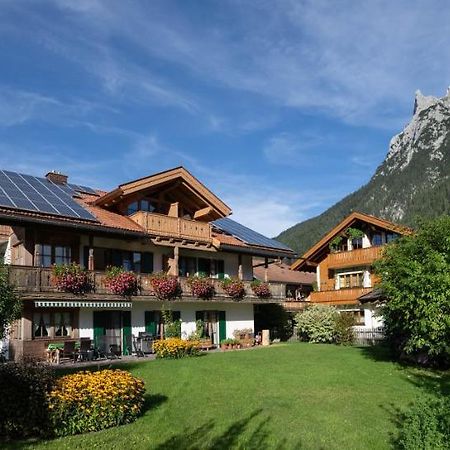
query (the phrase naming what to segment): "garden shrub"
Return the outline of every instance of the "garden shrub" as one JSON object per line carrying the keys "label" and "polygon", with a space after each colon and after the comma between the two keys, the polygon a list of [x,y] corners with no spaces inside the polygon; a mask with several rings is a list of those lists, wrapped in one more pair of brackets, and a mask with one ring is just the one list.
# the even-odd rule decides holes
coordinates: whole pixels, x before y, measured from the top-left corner
{"label": "garden shrub", "polygon": [[399,442],[399,448],[406,450],[443,450],[449,448],[450,438],[450,397],[444,397],[439,399],[431,398],[423,399],[417,402],[404,417]]}
{"label": "garden shrub", "polygon": [[164,338],[181,338],[181,319],[174,320],[173,316],[173,312],[170,310],[161,309],[161,313],[164,324]]}
{"label": "garden shrub", "polygon": [[47,395],[53,385],[53,373],[46,365],[30,362],[22,363],[8,363],[0,364],[0,437],[18,439],[31,436],[44,436],[50,433],[50,425]]}
{"label": "garden shrub", "polygon": [[338,314],[335,319],[335,343],[343,345],[352,345],[355,340],[355,333],[353,327],[355,324],[355,319],[353,315],[344,311]]}
{"label": "garden shrub", "polygon": [[103,370],[95,372],[79,372],[61,377],[48,395],[50,416],[56,435],[62,436],[95,431],[132,422],[136,419],[141,412],[144,402],[145,387],[143,381],[132,376],[129,372],[121,370]]}
{"label": "garden shrub", "polygon": [[153,347],[157,358],[168,358],[175,359],[182,358],[188,356],[195,356],[199,354],[198,345],[198,341],[190,340],[185,340],[178,338],[167,338],[169,339],[159,340],[154,342]]}
{"label": "garden shrub", "polygon": [[332,343],[335,339],[335,328],[336,320],[339,314],[334,307],[318,305],[311,305],[302,312],[295,315],[295,320],[300,338],[313,343]]}

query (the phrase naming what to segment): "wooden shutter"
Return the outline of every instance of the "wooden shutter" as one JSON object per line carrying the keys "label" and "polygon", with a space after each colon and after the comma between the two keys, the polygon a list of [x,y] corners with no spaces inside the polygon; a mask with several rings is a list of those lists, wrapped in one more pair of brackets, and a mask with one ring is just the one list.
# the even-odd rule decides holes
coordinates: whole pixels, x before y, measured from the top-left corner
{"label": "wooden shutter", "polygon": [[127,355],[131,354],[132,348],[132,340],[131,317],[131,311],[122,311],[122,337],[123,341],[122,350],[122,354]]}
{"label": "wooden shutter", "polygon": [[95,347],[99,348],[101,344],[101,337],[103,337],[106,333],[105,327],[106,317],[106,312],[104,311],[94,311],[93,314],[94,343]]}
{"label": "wooden shutter", "polygon": [[152,334],[155,338],[157,330],[157,326],[155,318],[155,311],[145,311],[145,330],[146,332]]}
{"label": "wooden shutter", "polygon": [[226,315],[225,311],[219,311],[219,344],[222,340],[226,339]]}
{"label": "wooden shutter", "polygon": [[153,253],[148,252],[144,252],[142,253],[141,266],[141,272],[144,273],[152,273],[153,271]]}

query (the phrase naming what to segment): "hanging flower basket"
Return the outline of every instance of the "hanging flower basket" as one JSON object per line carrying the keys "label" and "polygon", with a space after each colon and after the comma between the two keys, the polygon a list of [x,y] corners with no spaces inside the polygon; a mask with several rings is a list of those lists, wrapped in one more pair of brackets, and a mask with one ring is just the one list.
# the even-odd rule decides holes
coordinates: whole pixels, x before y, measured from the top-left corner
{"label": "hanging flower basket", "polygon": [[177,277],[160,272],[161,273],[154,274],[150,279],[150,283],[154,292],[156,297],[161,300],[169,300],[181,296],[182,291]]}
{"label": "hanging flower basket", "polygon": [[191,277],[188,281],[193,296],[207,300],[212,298],[215,294],[215,290],[213,285],[210,279],[202,277]]}
{"label": "hanging flower basket", "polygon": [[52,266],[52,283],[56,286],[59,291],[75,294],[84,294],[90,291],[92,287],[89,278],[87,271],[79,265],[75,263],[70,264],[58,265]]}
{"label": "hanging flower basket", "polygon": [[106,271],[105,285],[113,294],[120,295],[126,297],[132,296],[137,294],[138,289],[137,276],[132,272],[126,271],[122,268],[118,267],[108,267]]}
{"label": "hanging flower basket", "polygon": [[264,283],[258,280],[256,280],[251,283],[251,287],[254,294],[260,298],[269,298],[272,296],[269,285],[268,283]]}
{"label": "hanging flower basket", "polygon": [[238,300],[238,299],[242,299],[245,295],[245,288],[244,284],[241,280],[235,279],[226,279],[221,282],[221,286],[226,293],[228,295],[232,298]]}

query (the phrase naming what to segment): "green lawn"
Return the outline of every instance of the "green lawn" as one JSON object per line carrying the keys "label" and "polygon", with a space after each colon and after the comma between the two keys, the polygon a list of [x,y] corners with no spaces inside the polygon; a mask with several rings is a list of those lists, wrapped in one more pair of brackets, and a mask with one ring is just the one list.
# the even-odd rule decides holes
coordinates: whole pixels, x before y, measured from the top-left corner
{"label": "green lawn", "polygon": [[353,348],[297,343],[243,351],[210,354],[199,358],[151,361],[127,366],[133,374],[144,379],[148,392],[148,404],[144,415],[135,423],[109,430],[36,444],[21,444],[22,448],[60,448],[175,449],[231,448],[252,449],[390,449],[392,437],[397,433],[396,421],[399,413],[420,396],[448,389],[450,382],[450,374],[404,368],[384,358],[383,352],[376,349]]}

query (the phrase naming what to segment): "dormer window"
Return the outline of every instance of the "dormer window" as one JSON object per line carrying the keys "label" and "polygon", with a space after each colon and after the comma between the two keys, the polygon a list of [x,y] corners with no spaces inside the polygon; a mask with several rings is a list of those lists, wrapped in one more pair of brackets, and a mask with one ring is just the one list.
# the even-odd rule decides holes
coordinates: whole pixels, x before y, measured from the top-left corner
{"label": "dormer window", "polygon": [[154,212],[156,209],[154,205],[148,200],[144,199],[141,200],[132,202],[128,205],[127,210],[127,215],[131,215],[139,211]]}
{"label": "dormer window", "polygon": [[356,237],[358,238],[353,238],[351,241],[352,249],[359,249],[363,248],[363,238],[361,237]]}

